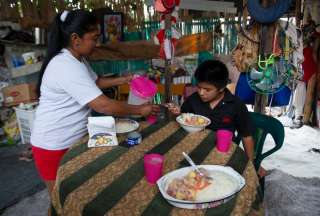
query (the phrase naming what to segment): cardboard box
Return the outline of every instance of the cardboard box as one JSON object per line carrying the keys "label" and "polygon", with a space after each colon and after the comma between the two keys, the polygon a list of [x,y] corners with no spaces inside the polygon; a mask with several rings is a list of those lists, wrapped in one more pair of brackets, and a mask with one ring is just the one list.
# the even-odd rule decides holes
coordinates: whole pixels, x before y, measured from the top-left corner
{"label": "cardboard box", "polygon": [[18,84],[20,85],[15,85],[6,87],[2,89],[2,90],[4,97],[4,105],[7,106],[13,106],[17,105],[21,103],[27,103],[36,101],[38,98],[36,92],[36,85],[34,84]]}

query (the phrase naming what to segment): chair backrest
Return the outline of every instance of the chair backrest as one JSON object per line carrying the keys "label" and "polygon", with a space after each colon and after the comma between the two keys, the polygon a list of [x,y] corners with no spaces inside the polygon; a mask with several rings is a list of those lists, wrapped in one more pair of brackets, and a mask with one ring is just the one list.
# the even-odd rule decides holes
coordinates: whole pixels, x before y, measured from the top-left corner
{"label": "chair backrest", "polygon": [[[254,159],[255,168],[258,169],[263,159],[270,155],[281,148],[283,144],[284,138],[284,128],[281,122],[273,117],[269,116],[259,113],[254,112],[250,112],[249,115],[251,119],[253,125],[254,131],[253,137],[255,141],[255,161]],[[263,153],[262,154],[263,148],[263,147],[267,134],[269,134],[273,137],[275,144],[275,146],[271,149]],[[239,145],[241,138],[239,135],[235,138],[235,142]]]}

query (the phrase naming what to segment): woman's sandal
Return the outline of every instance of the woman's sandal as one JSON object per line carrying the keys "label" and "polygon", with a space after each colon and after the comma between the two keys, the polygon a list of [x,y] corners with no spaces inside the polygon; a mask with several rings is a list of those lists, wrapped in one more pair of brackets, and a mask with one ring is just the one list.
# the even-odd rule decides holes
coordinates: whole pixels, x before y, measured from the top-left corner
{"label": "woman's sandal", "polygon": [[20,154],[19,159],[20,160],[24,161],[29,162],[33,160],[33,156],[32,151],[30,146],[28,149],[24,151]]}

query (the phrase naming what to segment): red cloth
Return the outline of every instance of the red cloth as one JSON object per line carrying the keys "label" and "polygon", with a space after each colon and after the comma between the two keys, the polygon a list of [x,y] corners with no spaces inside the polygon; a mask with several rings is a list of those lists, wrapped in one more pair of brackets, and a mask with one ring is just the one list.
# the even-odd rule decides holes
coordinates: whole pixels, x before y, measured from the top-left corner
{"label": "red cloth", "polygon": [[35,163],[37,169],[39,173],[39,174],[44,181],[54,181],[56,178],[58,167],[61,160],[63,156],[68,149],[58,150],[48,150],[44,149],[34,146],[32,146],[32,150]]}
{"label": "red cloth", "polygon": [[314,60],[313,56],[313,52],[312,47],[308,46],[309,47],[304,48],[303,52],[304,56],[304,62],[302,63],[303,71],[304,69],[303,80],[306,82],[308,82],[311,77],[317,70],[317,64]]}

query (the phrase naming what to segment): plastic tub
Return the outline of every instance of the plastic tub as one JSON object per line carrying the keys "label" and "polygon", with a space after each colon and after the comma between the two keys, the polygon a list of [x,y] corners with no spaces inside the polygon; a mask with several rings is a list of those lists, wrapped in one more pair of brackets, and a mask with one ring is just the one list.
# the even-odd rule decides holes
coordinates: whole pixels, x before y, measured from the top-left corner
{"label": "plastic tub", "polygon": [[36,109],[29,110],[25,110],[17,107],[15,108],[14,108],[16,113],[18,124],[22,142],[22,144],[26,144],[30,143],[30,139],[31,133],[33,126],[33,121],[34,123]]}

